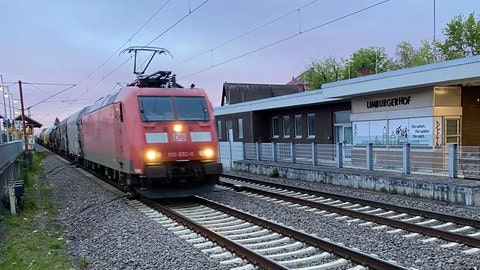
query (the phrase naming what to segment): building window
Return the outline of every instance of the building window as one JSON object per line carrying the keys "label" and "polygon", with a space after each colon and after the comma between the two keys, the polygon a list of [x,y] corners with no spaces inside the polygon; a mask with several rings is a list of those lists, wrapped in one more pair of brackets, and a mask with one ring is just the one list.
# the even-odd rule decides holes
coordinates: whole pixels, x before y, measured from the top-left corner
{"label": "building window", "polygon": [[217,122],[217,130],[218,138],[221,139],[222,139],[222,122],[223,121],[219,120]]}
{"label": "building window", "polygon": [[272,135],[274,138],[278,138],[279,136],[279,118],[277,117],[273,117],[272,120]]}
{"label": "building window", "polygon": [[232,120],[230,119],[228,120],[226,120],[226,129],[227,137],[228,141],[233,141],[233,129]]}
{"label": "building window", "polygon": [[290,117],[288,116],[283,116],[283,134],[284,138],[289,138],[290,136]]}
{"label": "building window", "polygon": [[295,137],[298,138],[302,138],[302,116],[300,115],[295,115]]}
{"label": "building window", "polygon": [[459,144],[460,140],[460,119],[456,118],[458,119],[445,119],[445,128],[446,126],[445,133],[445,140],[446,144],[455,144],[453,143]]}
{"label": "building window", "polygon": [[308,137],[310,138],[314,138],[315,136],[315,114],[312,113],[307,115],[307,129]]}
{"label": "building window", "polygon": [[240,118],[238,120],[237,118],[238,130],[238,138],[244,138],[243,120],[244,119]]}

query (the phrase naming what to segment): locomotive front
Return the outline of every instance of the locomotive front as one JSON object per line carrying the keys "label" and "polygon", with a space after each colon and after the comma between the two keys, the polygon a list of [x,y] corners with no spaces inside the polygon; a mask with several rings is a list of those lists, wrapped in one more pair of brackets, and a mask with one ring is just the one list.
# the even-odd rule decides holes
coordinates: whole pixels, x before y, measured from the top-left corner
{"label": "locomotive front", "polygon": [[129,151],[136,156],[136,171],[140,181],[133,187],[139,192],[151,197],[158,197],[187,196],[211,191],[217,182],[222,171],[222,167],[218,157],[218,140],[214,120],[212,107],[204,91],[200,89],[169,88],[165,89],[145,88],[138,88],[135,101],[138,106],[130,106],[138,112],[130,114],[135,114],[141,128],[137,129],[136,143],[130,143],[136,148]]}

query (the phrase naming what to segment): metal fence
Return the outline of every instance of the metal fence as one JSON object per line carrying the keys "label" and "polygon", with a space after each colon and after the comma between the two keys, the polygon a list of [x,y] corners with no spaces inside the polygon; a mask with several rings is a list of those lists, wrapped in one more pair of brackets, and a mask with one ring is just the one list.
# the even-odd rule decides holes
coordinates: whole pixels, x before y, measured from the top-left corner
{"label": "metal fence", "polygon": [[4,200],[9,184],[13,183],[19,176],[21,167],[20,164],[15,162],[15,161],[20,155],[23,151],[23,141],[15,141],[11,142],[0,144],[0,201]]}
{"label": "metal fence", "polygon": [[249,160],[280,162],[296,164],[303,164],[329,166],[340,168],[352,168],[372,170],[398,172],[406,174],[428,174],[444,176],[455,178],[460,177],[476,179],[480,179],[480,146],[458,146],[454,144],[442,147],[428,148],[413,147],[409,144],[405,144],[401,147],[390,148],[380,147],[375,147],[371,144],[361,147],[354,147],[350,145],[336,144],[306,144],[284,143],[244,143],[243,147],[244,151],[244,159]]}

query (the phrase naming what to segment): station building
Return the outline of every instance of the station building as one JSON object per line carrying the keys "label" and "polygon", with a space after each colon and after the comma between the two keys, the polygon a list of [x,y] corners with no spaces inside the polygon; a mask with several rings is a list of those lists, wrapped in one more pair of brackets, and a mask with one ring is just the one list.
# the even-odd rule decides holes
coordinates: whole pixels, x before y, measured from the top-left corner
{"label": "station building", "polygon": [[292,92],[277,90],[287,86],[275,86],[277,92],[262,85],[248,85],[248,91],[228,91],[229,85],[224,86],[222,106],[214,109],[220,143],[220,156],[225,169],[267,175],[276,170],[280,176],[294,180],[303,180],[401,194],[472,206],[480,206],[480,90],[480,56],[465,58],[355,78],[322,85],[322,89],[308,91]]}
{"label": "station building", "polygon": [[[366,76],[325,84],[321,89],[303,92],[301,88],[284,85],[269,86],[249,84],[225,84],[222,97],[222,106],[214,109],[220,141],[249,142],[284,142],[330,144],[342,143],[346,145],[361,146],[371,143],[379,147],[399,147],[406,142],[415,147],[433,148],[455,143],[466,146],[480,146],[480,77],[480,56],[470,57]],[[232,87],[237,89],[231,92]]]}

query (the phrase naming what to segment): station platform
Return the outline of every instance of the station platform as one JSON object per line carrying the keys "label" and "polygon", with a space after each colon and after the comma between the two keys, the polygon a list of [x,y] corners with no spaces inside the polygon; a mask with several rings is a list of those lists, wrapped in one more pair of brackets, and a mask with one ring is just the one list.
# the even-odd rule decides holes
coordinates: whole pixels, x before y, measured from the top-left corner
{"label": "station platform", "polygon": [[397,194],[434,200],[460,205],[480,207],[480,180],[472,180],[460,178],[451,178],[443,176],[416,174],[405,174],[386,171],[372,171],[360,169],[342,168],[285,163],[275,163],[267,161],[243,160],[232,161],[232,171],[249,173],[268,176],[274,171],[278,171],[279,177],[295,180],[300,180],[324,183],[354,188],[371,190],[393,194]]}

